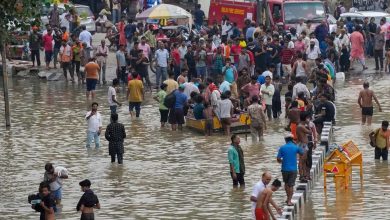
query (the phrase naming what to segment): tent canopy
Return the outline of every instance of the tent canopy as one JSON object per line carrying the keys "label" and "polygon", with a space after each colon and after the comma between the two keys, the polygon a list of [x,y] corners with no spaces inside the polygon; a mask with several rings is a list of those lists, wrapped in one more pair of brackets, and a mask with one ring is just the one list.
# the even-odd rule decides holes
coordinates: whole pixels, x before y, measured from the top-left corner
{"label": "tent canopy", "polygon": [[136,14],[136,19],[140,20],[145,19],[192,19],[192,17],[191,13],[180,7],[174,5],[166,4],[162,4],[158,5],[148,9],[137,15]]}

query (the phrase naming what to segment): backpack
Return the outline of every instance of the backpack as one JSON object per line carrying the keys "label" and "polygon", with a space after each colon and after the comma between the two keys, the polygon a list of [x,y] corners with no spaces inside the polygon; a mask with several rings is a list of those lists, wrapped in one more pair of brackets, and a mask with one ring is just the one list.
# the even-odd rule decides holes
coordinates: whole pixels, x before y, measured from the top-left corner
{"label": "backpack", "polygon": [[372,147],[376,147],[376,140],[380,130],[380,128],[379,128],[374,131],[376,132],[371,132],[369,136],[370,140],[370,143],[369,143]]}
{"label": "backpack", "polygon": [[164,105],[168,108],[170,109],[174,107],[176,102],[176,98],[175,91],[177,90],[175,90],[173,91],[165,97],[164,101]]}
{"label": "backpack", "polygon": [[353,22],[348,22],[346,25],[347,30],[350,35],[353,31],[354,30],[354,26]]}

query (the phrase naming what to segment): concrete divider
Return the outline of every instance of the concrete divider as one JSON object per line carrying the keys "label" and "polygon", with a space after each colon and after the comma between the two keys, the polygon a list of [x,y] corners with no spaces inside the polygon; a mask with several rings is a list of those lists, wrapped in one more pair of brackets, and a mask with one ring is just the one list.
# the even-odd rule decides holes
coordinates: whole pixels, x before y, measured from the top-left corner
{"label": "concrete divider", "polygon": [[276,219],[283,220],[287,219],[289,220],[298,219],[300,212],[304,209],[304,205],[307,200],[314,185],[318,180],[323,171],[323,167],[324,161],[329,150],[329,146],[331,145],[333,138],[332,139],[333,133],[333,127],[331,122],[325,122],[320,139],[321,140],[320,145],[316,147],[313,151],[312,162],[312,167],[310,171],[311,179],[306,183],[300,183],[298,179],[295,188],[293,196],[292,202],[295,206],[287,206],[287,205],[283,207],[283,212],[281,216]]}

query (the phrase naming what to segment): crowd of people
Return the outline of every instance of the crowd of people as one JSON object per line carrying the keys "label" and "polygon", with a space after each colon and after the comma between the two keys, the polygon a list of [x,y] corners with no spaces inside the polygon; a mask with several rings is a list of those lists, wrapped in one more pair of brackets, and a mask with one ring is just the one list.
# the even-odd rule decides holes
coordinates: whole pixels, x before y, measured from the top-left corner
{"label": "crowd of people", "polygon": [[[70,81],[74,82],[76,74],[79,83],[86,83],[87,92],[86,96],[95,100],[95,88],[98,83],[106,84],[107,57],[112,46],[116,46],[116,76],[108,90],[108,102],[111,114],[111,121],[105,132],[105,137],[109,142],[109,151],[112,163],[117,158],[119,164],[123,163],[124,148],[123,144],[126,134],[123,124],[118,122],[117,107],[122,105],[117,96],[117,92],[122,85],[127,88],[126,98],[128,102],[130,117],[142,118],[141,109],[147,90],[151,94],[157,90],[152,96],[158,103],[162,129],[169,123],[173,131],[182,129],[186,116],[205,121],[205,136],[213,135],[213,118],[217,117],[221,124],[225,134],[231,138],[232,143],[228,150],[228,157],[233,186],[244,186],[245,164],[239,136],[230,134],[230,126],[236,114],[247,112],[250,118],[250,130],[254,138],[261,140],[268,124],[284,115],[288,120],[288,125],[284,128],[292,134],[285,138],[286,142],[279,150],[276,160],[282,164],[282,174],[287,196],[286,204],[290,206],[294,183],[298,175],[301,182],[310,181],[311,155],[317,144],[324,122],[334,122],[336,114],[334,82],[338,72],[346,72],[353,68],[354,61],[358,61],[366,70],[365,57],[375,57],[376,69],[382,71],[385,64],[385,72],[390,64],[390,52],[385,52],[390,46],[389,26],[385,18],[381,19],[380,25],[376,25],[374,18],[365,18],[363,26],[348,18],[344,22],[339,21],[336,30],[330,30],[325,20],[314,28],[310,21],[301,19],[295,28],[290,28],[288,32],[280,26],[275,29],[247,20],[245,26],[240,28],[225,15],[220,24],[216,23],[207,29],[202,26],[204,15],[198,5],[195,12],[196,29],[200,30],[198,35],[192,33],[188,40],[180,35],[174,39],[167,36],[163,29],[158,29],[153,25],[138,23],[131,19],[127,20],[123,17],[114,22],[119,37],[118,41],[111,41],[109,47],[103,39],[98,47],[92,45],[93,37],[85,26],[80,26],[81,33],[73,32],[74,27],[62,26],[52,16],[42,36],[38,31],[38,27],[34,26],[30,37],[30,45],[33,64],[40,65],[39,50],[44,48],[46,68],[49,68],[53,58],[54,69],[59,62],[67,81],[69,71]],[[271,180],[271,174],[267,172],[262,175],[262,180],[256,185],[251,197],[255,219],[268,219],[268,215],[274,216],[269,207],[271,203],[279,213],[280,209],[272,200],[272,192],[278,190],[281,185],[280,180],[274,180],[270,188],[266,188]],[[91,111],[87,113],[85,118],[88,124],[87,139],[87,149],[94,141],[96,149],[100,147],[99,140],[102,129],[102,117],[98,111],[98,103],[93,102]],[[366,83],[359,97],[359,103],[362,109],[362,122],[370,124],[373,111],[372,99],[379,103]],[[155,62],[156,74],[155,84],[150,81],[150,62]],[[41,184],[40,193],[51,191],[56,195],[57,188]],[[51,212],[48,203],[41,206],[48,217]],[[89,190],[90,182],[86,180],[79,185],[85,188],[85,193]],[[387,59],[384,65],[384,53]],[[299,161],[297,170],[297,153]],[[94,204],[98,207],[98,201]]]}

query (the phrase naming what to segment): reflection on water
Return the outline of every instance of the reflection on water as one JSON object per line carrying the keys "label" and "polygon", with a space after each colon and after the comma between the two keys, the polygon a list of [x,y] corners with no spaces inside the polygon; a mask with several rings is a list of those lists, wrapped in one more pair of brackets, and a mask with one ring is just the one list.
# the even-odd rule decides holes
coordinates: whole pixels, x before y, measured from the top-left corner
{"label": "reflection on water", "polygon": [[[246,161],[246,189],[232,189],[227,159],[228,138],[220,136],[205,137],[186,129],[182,133],[178,132],[172,133],[168,128],[160,130],[158,106],[149,96],[142,107],[141,118],[137,120],[130,120],[126,106],[119,107],[119,120],[125,124],[128,134],[125,145],[124,165],[111,164],[107,148],[107,142],[102,139],[102,148],[98,150],[85,151],[85,123],[84,116],[89,107],[85,101],[84,88],[76,84],[66,84],[62,82],[43,82],[30,80],[12,80],[11,87],[12,130],[0,127],[0,212],[5,219],[38,219],[38,213],[34,213],[27,203],[27,195],[36,191],[43,176],[43,168],[45,163],[50,161],[68,168],[70,172],[70,178],[64,182],[62,214],[57,218],[62,219],[76,219],[79,215],[74,209],[81,194],[78,182],[87,177],[92,181],[92,188],[100,198],[102,209],[96,212],[97,219],[249,219],[251,215],[249,198],[253,186],[260,178],[262,171],[269,170],[281,180],[280,167],[275,158],[278,147],[283,143],[285,119],[273,122],[266,132],[263,142],[252,143],[250,136],[241,138]],[[363,152],[364,160],[364,184],[362,188],[356,175],[351,190],[335,194],[332,185],[328,189],[328,194],[324,195],[321,177],[301,218],[308,219],[372,218],[385,218],[384,207],[377,204],[389,204],[389,169],[386,163],[373,161],[373,150],[368,145],[367,135],[371,129],[359,127],[360,111],[357,105],[357,95],[361,82],[356,77],[338,85],[337,103],[338,115],[336,141],[341,142],[352,136]],[[100,87],[97,92],[97,96],[105,127],[109,121],[109,110],[106,99],[107,87]],[[389,97],[386,81],[378,81],[372,85],[383,104],[383,109],[390,109],[389,103],[382,102]],[[285,193],[281,190],[274,194],[275,200],[280,204],[284,201]],[[377,113],[373,120],[377,125],[388,113]],[[4,124],[3,110],[0,114],[0,125]],[[2,92],[0,98],[0,109],[4,108]],[[119,100],[124,102],[124,94],[122,90]]]}

